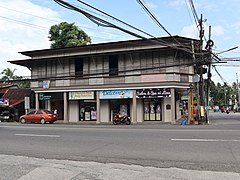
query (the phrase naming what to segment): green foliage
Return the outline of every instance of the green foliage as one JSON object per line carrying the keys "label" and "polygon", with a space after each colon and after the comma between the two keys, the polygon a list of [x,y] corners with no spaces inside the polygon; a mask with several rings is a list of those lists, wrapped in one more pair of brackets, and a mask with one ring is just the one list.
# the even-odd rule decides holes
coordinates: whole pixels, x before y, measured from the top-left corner
{"label": "green foliage", "polygon": [[[229,85],[225,83],[222,85],[219,83],[218,82],[216,86],[213,81],[211,81],[210,86],[210,96],[212,99],[212,105],[216,105],[220,106],[227,105],[228,104],[228,100],[230,99],[232,95],[236,95],[237,99],[238,97],[238,91],[237,84],[234,82],[231,87]],[[227,104],[226,103],[227,101]]]}
{"label": "green foliage", "polygon": [[10,68],[8,68],[4,69],[1,73],[2,74],[1,81],[4,83],[9,83],[18,85],[19,88],[29,88],[30,86],[30,81],[29,81],[25,79],[24,80],[22,76],[13,75],[15,74],[13,73],[17,70],[15,69],[11,70]]}
{"label": "green foliage", "polygon": [[91,39],[84,31],[80,29],[73,23],[62,22],[59,24],[51,26],[48,37],[51,42],[51,47],[52,49],[57,48],[72,47],[77,46],[90,44],[91,43]]}

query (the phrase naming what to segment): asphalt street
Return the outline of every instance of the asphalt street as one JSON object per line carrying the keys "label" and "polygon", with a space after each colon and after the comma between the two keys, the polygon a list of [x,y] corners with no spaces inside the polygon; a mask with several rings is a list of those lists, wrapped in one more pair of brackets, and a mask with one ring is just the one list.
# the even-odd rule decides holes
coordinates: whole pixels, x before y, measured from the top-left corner
{"label": "asphalt street", "polygon": [[210,113],[210,125],[187,125],[185,126],[177,125],[154,124],[125,126],[101,125],[79,125],[53,124],[49,125],[33,124],[5,123],[0,123],[0,151],[1,157],[0,170],[0,179],[141,179],[240,179],[240,155],[239,151],[240,145],[240,113],[232,113],[228,114],[222,113]]}

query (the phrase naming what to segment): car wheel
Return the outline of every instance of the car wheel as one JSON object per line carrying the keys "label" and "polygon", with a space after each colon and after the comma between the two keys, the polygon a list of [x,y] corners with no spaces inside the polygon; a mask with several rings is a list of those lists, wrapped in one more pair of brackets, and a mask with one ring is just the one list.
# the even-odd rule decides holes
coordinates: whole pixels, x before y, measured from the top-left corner
{"label": "car wheel", "polygon": [[22,124],[26,123],[26,120],[23,118],[20,120]]}
{"label": "car wheel", "polygon": [[45,119],[41,118],[43,119],[40,120],[41,124],[45,124],[46,123]]}

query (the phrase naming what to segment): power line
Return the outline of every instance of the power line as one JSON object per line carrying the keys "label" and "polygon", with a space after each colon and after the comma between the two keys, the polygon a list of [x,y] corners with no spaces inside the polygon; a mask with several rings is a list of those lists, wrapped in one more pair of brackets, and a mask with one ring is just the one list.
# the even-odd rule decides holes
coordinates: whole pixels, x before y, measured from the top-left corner
{"label": "power line", "polygon": [[[164,46],[184,51],[190,54],[194,53],[192,52],[189,48],[183,48],[183,44],[176,46],[178,45],[171,44],[161,39],[155,37],[151,39],[147,39],[147,38],[138,34],[125,29],[115,25],[107,21],[93,15],[77,7],[62,0],[54,0],[57,4],[61,5],[61,6],[66,8],[77,12],[82,14],[95,23],[99,26],[114,28],[124,32],[138,38],[147,40],[151,41],[155,41]],[[195,53],[195,54],[199,54],[197,53]]]}
{"label": "power line", "polygon": [[23,14],[29,15],[30,16],[35,17],[49,21],[56,22],[58,21],[51,19],[50,19],[40,16],[29,13],[24,12],[9,8],[8,7],[0,6],[0,8],[6,9],[12,11],[17,12]]}
{"label": "power line", "polygon": [[[0,8],[6,9],[12,11],[19,13],[26,14],[26,15],[38,18],[49,21],[56,23],[60,23],[61,21],[50,19],[40,16],[35,15],[30,13],[27,13],[13,9],[8,8],[3,6],[0,6]],[[39,28],[35,26],[39,26],[38,25],[15,19],[7,17],[1,16],[0,18],[15,22],[16,23],[28,26],[33,26],[37,28]],[[101,31],[101,32],[112,35],[123,36],[124,38],[124,35],[119,34],[106,31],[102,30]],[[83,26],[76,25],[82,29],[89,29],[94,31],[98,31],[98,32],[100,31],[95,28],[91,28]],[[107,39],[105,38],[95,36],[91,36],[93,37],[103,39]],[[48,27],[44,27],[40,26],[40,28],[49,29]]]}
{"label": "power line", "polygon": [[149,36],[153,38],[155,38],[154,36],[146,32],[141,30],[141,29],[135,27],[117,18],[109,14],[94,7],[80,0],[76,0],[79,2],[99,12],[100,12],[105,15],[119,22],[132,28],[138,31],[143,33],[144,34]]}
{"label": "power line", "polygon": [[[189,17],[192,23],[192,19],[190,13],[189,7],[187,1],[188,0],[185,0],[186,7],[188,12]],[[196,34],[197,37],[197,32],[195,28],[193,28],[193,29]],[[195,19],[194,18],[194,20],[195,20]],[[194,24],[194,23],[193,22],[193,24]],[[198,25],[197,24],[197,26],[198,26]]]}
{"label": "power line", "polygon": [[237,64],[233,65],[228,65],[230,64],[223,65],[217,64],[213,66],[218,66],[231,67],[240,67],[240,65],[235,65]]}
{"label": "power line", "polygon": [[220,78],[223,82],[224,83],[228,84],[227,83],[226,81],[217,70],[215,66],[213,64],[213,67],[216,72]]}
{"label": "power line", "polygon": [[18,20],[14,19],[8,17],[0,16],[0,18],[11,21],[16,22],[16,23],[24,25],[33,27],[43,29],[50,29],[47,27],[45,27],[30,23]]}
{"label": "power line", "polygon": [[133,36],[138,37],[136,38],[146,39],[146,38],[140,35],[127,30],[113,24],[104,20],[93,15],[88,13],[87,12],[80,9],[64,1],[60,0],[54,0],[55,2],[64,7],[68,9],[76,11],[82,14],[92,21],[93,22],[100,26],[107,27],[109,27],[117,29],[122,31]]}
{"label": "power line", "polygon": [[[191,8],[195,22],[198,29],[200,32],[200,30],[202,26],[202,19],[201,22],[197,14],[194,4],[193,0],[188,0],[189,2],[189,4]],[[203,33],[203,37],[205,41],[206,42],[207,42],[206,38]]]}
{"label": "power line", "polygon": [[155,16],[149,9],[146,4],[146,3],[144,4],[141,0],[137,0],[137,1],[148,15],[149,15],[154,22],[161,28],[172,38],[173,38],[173,40],[179,44],[181,43],[179,42],[173,37],[169,31],[167,31],[167,30],[158,20]]}
{"label": "power line", "polygon": [[144,4],[141,0],[137,0],[137,1],[148,15],[149,15],[154,22],[165,31],[168,35],[172,37],[172,36],[167,30],[157,19],[149,9],[147,6],[147,5]]}

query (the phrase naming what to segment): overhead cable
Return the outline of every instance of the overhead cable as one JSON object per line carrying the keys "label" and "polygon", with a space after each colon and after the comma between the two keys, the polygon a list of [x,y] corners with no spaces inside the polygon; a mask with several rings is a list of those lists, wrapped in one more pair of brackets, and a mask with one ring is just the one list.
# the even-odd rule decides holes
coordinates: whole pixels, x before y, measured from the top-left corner
{"label": "overhead cable", "polygon": [[223,82],[223,83],[227,83],[227,82],[221,75],[217,70],[215,65],[213,65],[213,67],[216,72],[220,78]]}
{"label": "overhead cable", "polygon": [[151,36],[149,37],[155,38],[154,36],[144,31],[129,24],[111,15],[92,6],[80,0],[76,0],[79,2],[99,12],[100,12],[105,15],[119,22],[123,23],[123,24],[128,26],[140,32],[141,32],[146,35]]}
{"label": "overhead cable", "polygon": [[[161,39],[155,37],[151,39],[145,37],[130,31],[115,25],[109,22],[95,16],[81,9],[62,0],[54,0],[55,2],[64,7],[71,10],[76,11],[82,14],[92,21],[93,22],[100,26],[107,27],[109,27],[117,29],[131,35],[141,39],[143,39],[151,41],[156,41],[156,42],[161,44],[161,45],[175,49],[181,50],[186,52],[190,54],[193,54],[193,52],[188,48],[183,48],[183,46],[184,45],[178,45],[178,46],[165,41]],[[199,54],[200,53],[196,53],[194,54]]]}
{"label": "overhead cable", "polygon": [[167,33],[170,37],[174,39],[174,41],[178,43],[179,44],[181,43],[179,42],[173,37],[169,31],[167,31],[167,30],[158,20],[145,4],[140,0],[137,0],[137,1],[148,15],[150,16],[153,21]]}
{"label": "overhead cable", "polygon": [[71,10],[77,11],[78,12],[82,14],[92,21],[93,22],[100,26],[107,27],[109,27],[117,29],[129,34],[138,38],[145,39],[146,39],[146,38],[133,32],[127,30],[113,24],[97,17],[82,10],[64,1],[60,0],[54,0],[54,1],[62,6]]}

